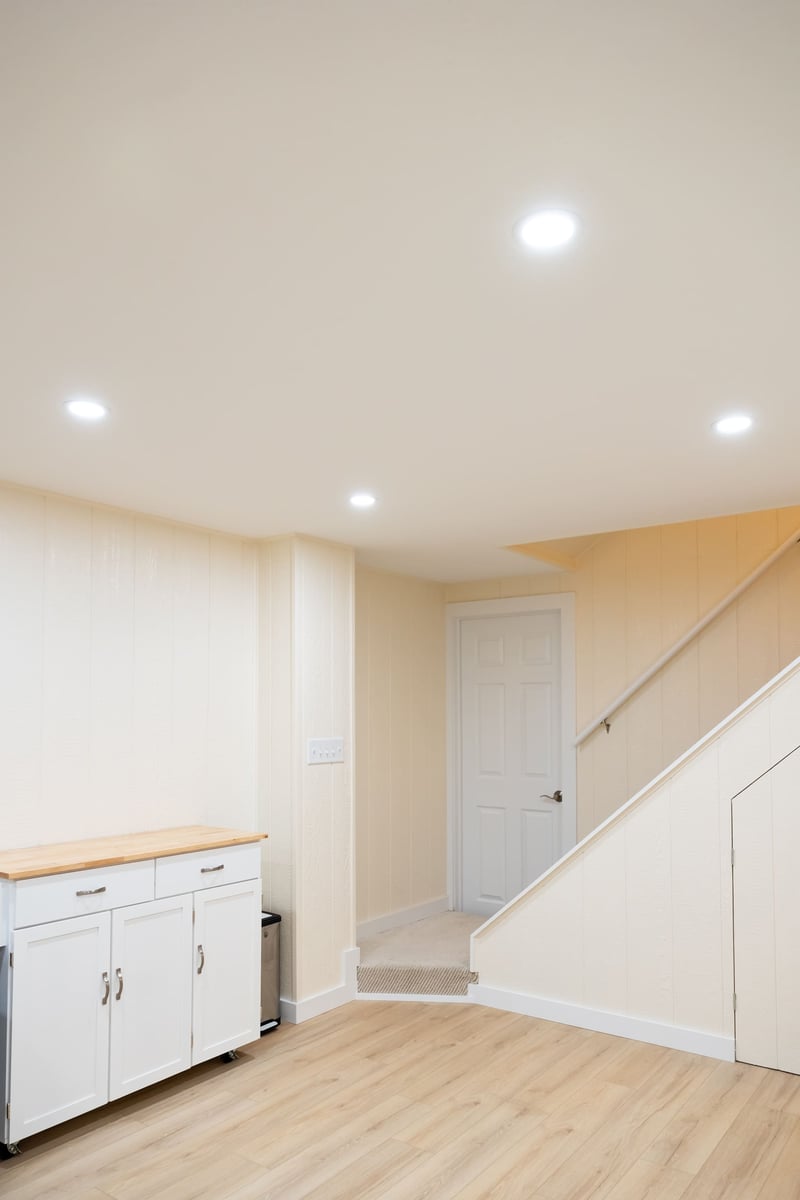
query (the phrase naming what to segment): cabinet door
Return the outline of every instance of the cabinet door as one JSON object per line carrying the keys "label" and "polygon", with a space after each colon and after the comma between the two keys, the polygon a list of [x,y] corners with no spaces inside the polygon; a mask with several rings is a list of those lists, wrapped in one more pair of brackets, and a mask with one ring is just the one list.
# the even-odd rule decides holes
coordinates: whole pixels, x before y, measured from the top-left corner
{"label": "cabinet door", "polygon": [[110,913],[104,912],[27,928],[14,933],[13,944],[9,1141],[15,1142],[108,1102],[108,1057],[110,989]]}
{"label": "cabinet door", "polygon": [[188,895],[140,904],[114,911],[112,915],[111,994],[110,1100],[116,1099],[188,1068],[191,1064],[192,949],[192,896]]}
{"label": "cabinet door", "polygon": [[218,887],[195,895],[194,1031],[193,1065],[260,1037],[260,881],[251,881]]}

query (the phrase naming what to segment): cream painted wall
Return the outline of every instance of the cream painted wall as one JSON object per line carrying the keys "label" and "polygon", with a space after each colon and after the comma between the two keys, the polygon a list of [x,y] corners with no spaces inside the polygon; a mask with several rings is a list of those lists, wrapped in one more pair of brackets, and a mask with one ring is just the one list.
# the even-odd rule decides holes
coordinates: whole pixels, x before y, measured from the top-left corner
{"label": "cream painted wall", "polygon": [[[295,1005],[344,986],[343,955],[355,946],[353,767],[353,678],[354,558],[352,549],[303,537],[288,537],[262,543],[259,549],[261,596],[261,762],[260,813],[271,838],[265,852],[265,902],[284,917],[281,997]],[[344,764],[309,766],[305,756],[309,737],[343,736],[345,749]]]}
{"label": "cream painted wall", "polygon": [[360,923],[447,897],[445,703],[445,610],[443,585],[358,567],[356,574],[356,729],[357,916]]}
{"label": "cream painted wall", "polygon": [[[569,591],[576,593],[577,685],[577,726],[582,728],[785,539],[800,526],[799,507],[603,535],[579,557],[575,572],[452,585],[446,588],[447,602]],[[578,753],[578,831],[581,838],[800,653],[800,548],[793,548],[614,717],[610,734],[594,733]]]}
{"label": "cream painted wall", "polygon": [[8,847],[183,824],[206,823],[253,828],[256,822],[257,556],[253,544],[110,509],[3,485],[0,500],[0,841]]}
{"label": "cream painted wall", "polygon": [[[497,991],[520,1010],[596,1027],[732,1058],[734,1029],[733,996],[734,962],[731,867],[731,799],[800,744],[800,659],[779,680],[687,756],[684,762],[637,798],[473,936],[472,968],[480,973],[475,999],[504,1004]],[[670,1029],[703,1036],[697,1041],[671,1037]],[[635,1023],[628,1026],[606,1019],[613,1014]]]}

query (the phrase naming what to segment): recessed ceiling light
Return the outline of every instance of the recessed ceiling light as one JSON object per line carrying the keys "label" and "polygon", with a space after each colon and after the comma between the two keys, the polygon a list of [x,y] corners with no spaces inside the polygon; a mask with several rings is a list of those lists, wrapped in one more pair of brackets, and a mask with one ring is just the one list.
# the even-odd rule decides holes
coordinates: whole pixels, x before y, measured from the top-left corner
{"label": "recessed ceiling light", "polygon": [[548,252],[560,249],[566,245],[575,237],[578,227],[577,218],[572,214],[563,210],[548,209],[535,212],[520,221],[515,228],[516,236],[525,246],[538,252]]}
{"label": "recessed ceiling light", "polygon": [[350,503],[353,507],[362,509],[371,508],[376,502],[375,496],[369,493],[363,492],[359,492],[350,496]]}
{"label": "recessed ceiling light", "polygon": [[744,414],[732,414],[716,421],[713,427],[716,432],[725,435],[733,435],[742,433],[748,430],[752,425],[752,418]]}
{"label": "recessed ceiling light", "polygon": [[87,397],[75,397],[66,402],[65,406],[70,415],[77,419],[84,421],[97,421],[104,418],[109,414],[106,406],[100,402]]}

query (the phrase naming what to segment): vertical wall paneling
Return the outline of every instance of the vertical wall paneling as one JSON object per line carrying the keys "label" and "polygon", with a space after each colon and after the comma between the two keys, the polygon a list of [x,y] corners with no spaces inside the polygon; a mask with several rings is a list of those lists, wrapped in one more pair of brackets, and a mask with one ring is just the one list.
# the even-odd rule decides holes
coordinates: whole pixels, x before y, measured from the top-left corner
{"label": "vertical wall paneling", "polygon": [[358,567],[356,571],[356,824],[358,871],[357,910],[359,923],[441,899],[447,892],[445,749],[445,648],[444,589],[442,585]]}
{"label": "vertical wall paneling", "polygon": [[3,652],[0,697],[4,734],[0,747],[3,842],[7,847],[205,821],[252,827],[256,819],[255,773],[256,667],[257,656],[255,551],[248,543],[97,506],[2,486],[0,490],[0,636]]}
{"label": "vertical wall paneling", "polygon": [[[626,1025],[606,1019],[609,1014],[631,1019],[631,1036],[649,1036],[636,1021],[651,1022],[655,1041],[733,1058],[734,916],[732,877],[735,881],[737,1058],[800,1073],[800,909],[796,869],[800,832],[800,727],[800,668],[798,664],[756,701],[626,809],[474,936],[471,965],[479,973],[481,989],[507,991],[512,1010],[553,1015],[539,1001],[553,999],[571,1007],[576,1023],[620,1032]],[[736,865],[731,872],[732,798]],[[574,917],[578,904],[583,914],[579,928]]]}
{"label": "vertical wall paneling", "polygon": [[43,729],[42,692],[44,649],[45,498],[31,493],[0,488],[0,660],[3,664],[0,678],[0,760],[3,843],[12,847],[37,843],[48,823],[48,813],[42,797],[42,748]]}
{"label": "vertical wall paneling", "polygon": [[[578,556],[576,569],[567,575],[535,575],[536,591],[574,590],[576,597],[577,690],[578,728],[582,728],[711,609],[800,526],[800,507],[796,507],[602,535]],[[790,550],[613,718],[611,734],[595,733],[580,749],[578,759],[578,830],[582,837],[796,657],[800,656],[800,545]],[[447,586],[446,601],[485,598],[501,592],[506,580]]]}
{"label": "vertical wall paneling", "polygon": [[160,825],[159,814],[168,807],[171,790],[171,753],[173,697],[173,662],[172,651],[174,632],[173,583],[173,532],[172,527],[153,522],[137,521],[134,532],[135,559],[134,602],[135,641],[133,683],[133,741],[137,751],[134,763],[134,786],[144,829]]}
{"label": "vertical wall paneling", "polygon": [[134,723],[135,604],[135,518],[129,514],[97,509],[91,512],[91,592],[90,687],[91,696],[89,784],[85,799],[86,830],[96,833],[113,833],[118,803],[128,810],[135,802],[137,765]]}
{"label": "vertical wall paneling", "polygon": [[737,994],[737,1059],[773,1068],[778,1066],[776,971],[773,818],[770,780],[765,776],[736,798],[734,805],[734,843],[740,856],[735,873],[735,975]]}

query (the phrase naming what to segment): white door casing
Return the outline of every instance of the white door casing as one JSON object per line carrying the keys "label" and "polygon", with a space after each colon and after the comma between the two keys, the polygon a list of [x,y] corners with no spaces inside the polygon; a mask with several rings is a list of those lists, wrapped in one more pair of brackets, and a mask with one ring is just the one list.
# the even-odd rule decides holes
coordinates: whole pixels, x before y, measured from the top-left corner
{"label": "white door casing", "polygon": [[122,908],[112,913],[111,979],[112,983],[109,1083],[109,1099],[114,1100],[185,1069],[191,1065],[192,995],[192,932],[193,898],[191,894]]}
{"label": "white door casing", "polygon": [[[487,916],[494,914],[576,843],[574,720],[574,603],[571,594],[448,605],[448,696],[451,898],[452,906]],[[560,804],[541,795],[555,795],[558,789],[564,798]]]}
{"label": "white door casing", "polygon": [[733,841],[735,861],[733,872],[736,1060],[800,1075],[800,876],[796,867],[800,850],[800,753],[797,749],[733,799]]}
{"label": "white door casing", "polygon": [[20,929],[14,933],[12,983],[11,1074],[9,1142],[15,1142],[108,1102],[108,1064],[110,981],[109,976],[110,912],[103,912]]}

